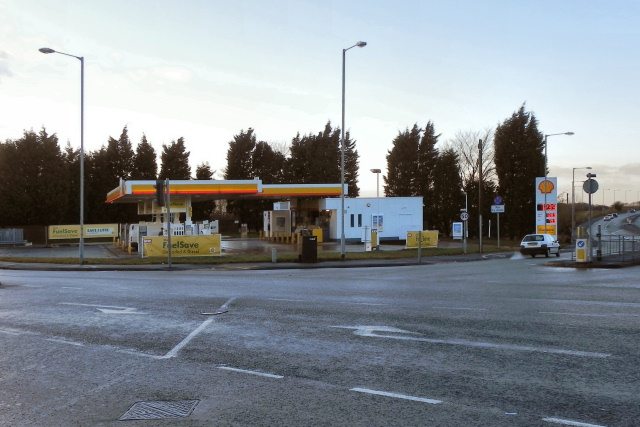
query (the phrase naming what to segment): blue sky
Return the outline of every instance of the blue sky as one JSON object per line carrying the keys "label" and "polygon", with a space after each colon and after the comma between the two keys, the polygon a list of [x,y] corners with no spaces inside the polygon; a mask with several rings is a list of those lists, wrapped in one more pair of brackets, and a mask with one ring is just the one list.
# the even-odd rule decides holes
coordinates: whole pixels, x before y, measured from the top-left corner
{"label": "blue sky", "polygon": [[[193,167],[207,160],[219,173],[225,167],[228,142],[243,129],[254,128],[259,140],[286,144],[298,133],[319,133],[328,121],[340,126],[342,50],[363,39],[367,47],[348,50],[346,65],[346,127],[356,140],[360,158],[360,195],[375,196],[376,179],[370,168],[386,168],[386,155],[399,131],[432,121],[443,145],[457,133],[494,128],[526,102],[526,109],[535,113],[542,133],[576,132],[574,136],[549,137],[550,176],[558,176],[559,192],[571,192],[572,167],[592,166],[602,189],[593,197],[597,203],[618,201],[634,202],[640,200],[640,121],[636,120],[640,88],[640,2],[630,0],[594,1],[344,1],[179,1],[2,0],[0,12],[0,141],[20,137],[25,129],[56,131],[62,143],[79,147],[79,61],[62,55],[45,55],[37,51],[43,46],[85,58],[85,149],[97,150],[112,136],[117,138],[126,124],[134,147],[144,132],[159,154],[163,145],[184,136]],[[579,170],[575,180],[581,179],[587,171]]]}

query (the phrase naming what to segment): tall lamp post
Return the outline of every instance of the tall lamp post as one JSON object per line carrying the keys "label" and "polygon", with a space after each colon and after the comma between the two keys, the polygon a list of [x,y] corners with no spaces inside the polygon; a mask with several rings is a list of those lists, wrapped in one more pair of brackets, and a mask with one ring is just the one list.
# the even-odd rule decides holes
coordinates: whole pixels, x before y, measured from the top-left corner
{"label": "tall lamp post", "polygon": [[48,48],[40,48],[39,51],[45,54],[57,53],[63,55],[72,57],[80,60],[81,66],[81,108],[80,157],[79,161],[80,163],[79,202],[80,206],[79,211],[80,226],[79,249],[79,262],[82,266],[84,262],[84,186],[84,108],[84,57],[81,57],[58,51]]}
{"label": "tall lamp post", "polygon": [[591,171],[592,167],[579,167],[577,168],[572,168],[572,201],[571,208],[572,218],[571,225],[572,223],[571,234],[571,243],[573,244],[575,241],[575,206],[574,208],[575,200],[575,170],[580,169],[587,169]]}
{"label": "tall lamp post", "polygon": [[377,215],[379,215],[379,174],[381,173],[381,169],[370,169],[371,172],[376,174],[376,181],[377,183],[376,188],[377,208]]}
{"label": "tall lamp post", "polygon": [[613,190],[614,194],[614,197],[612,206],[614,209],[615,211],[616,197],[616,191],[622,191],[619,189],[615,189]]}
{"label": "tall lamp post", "polygon": [[[376,174],[376,194],[377,202],[376,225],[376,248],[379,249],[379,238],[380,240],[379,231],[380,226],[379,203],[379,176],[381,172],[381,169],[370,169],[371,172]],[[373,229],[373,221],[372,223],[372,231]]]}
{"label": "tall lamp post", "polygon": [[354,47],[364,47],[367,43],[363,41],[359,41],[354,45],[343,50],[342,61],[342,125],[341,148],[341,162],[340,166],[341,172],[341,259],[344,260],[345,256],[345,248],[344,211],[344,204],[345,194],[344,190],[345,182],[345,111],[345,65],[346,51]]}
{"label": "tall lamp post", "polygon": [[[547,140],[549,136],[564,135],[574,135],[574,132],[562,132],[564,133],[545,134],[544,142],[545,152],[544,178],[544,181],[547,181],[547,172],[548,164],[547,147],[548,145]],[[547,214],[546,210],[547,206],[547,193],[545,190],[544,197],[543,213],[544,217],[544,234],[547,234]],[[556,232],[557,234],[557,229]]]}
{"label": "tall lamp post", "polygon": [[602,189],[603,193],[603,205],[602,209],[604,212],[605,208],[605,191],[610,191],[610,189]]}

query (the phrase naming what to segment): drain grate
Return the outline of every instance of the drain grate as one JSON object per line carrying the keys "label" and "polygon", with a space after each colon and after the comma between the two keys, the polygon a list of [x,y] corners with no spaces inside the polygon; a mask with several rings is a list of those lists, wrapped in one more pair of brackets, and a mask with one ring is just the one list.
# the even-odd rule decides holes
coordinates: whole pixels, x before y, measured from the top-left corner
{"label": "drain grate", "polygon": [[119,419],[120,421],[135,420],[168,419],[169,418],[183,418],[189,416],[199,402],[199,400],[181,400],[179,401],[155,401],[137,402],[124,414]]}

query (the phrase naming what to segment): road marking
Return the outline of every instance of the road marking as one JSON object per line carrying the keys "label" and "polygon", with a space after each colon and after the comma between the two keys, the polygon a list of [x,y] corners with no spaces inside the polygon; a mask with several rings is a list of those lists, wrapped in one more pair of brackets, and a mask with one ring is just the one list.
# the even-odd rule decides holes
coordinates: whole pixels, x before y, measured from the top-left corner
{"label": "road marking", "polygon": [[62,339],[50,338],[46,338],[47,341],[59,343],[72,345],[77,346],[84,346],[84,344],[76,342],[66,340]]}
{"label": "road marking", "polygon": [[563,315],[573,316],[592,317],[607,317],[605,318],[614,317],[640,317],[640,315],[630,314],[621,314],[617,313],[607,314],[596,314],[578,313],[556,312],[539,312],[539,314]]}
{"label": "road marking", "polygon": [[376,331],[406,334],[420,334],[413,332],[407,331],[391,327],[381,326],[358,326],[354,327],[342,326],[334,326],[334,327],[346,329],[355,329],[354,334],[367,337],[385,338],[438,344],[459,345],[473,347],[517,351],[537,352],[546,353],[586,357],[607,358],[612,354],[559,349],[528,346],[482,342],[478,342],[460,339],[434,339],[417,337],[402,335],[385,335],[376,333]]}
{"label": "road marking", "polygon": [[386,306],[390,304],[386,303],[374,303],[356,302],[339,302],[340,304],[355,305],[377,306]]}
{"label": "road marking", "polygon": [[478,311],[487,311],[487,309],[477,308],[473,308],[453,307],[439,306],[437,307],[432,307],[435,309],[442,309],[459,310]]}
{"label": "road marking", "polygon": [[[197,335],[213,322],[214,318],[213,316],[206,320],[197,328],[193,331],[184,339],[164,356],[160,357],[163,359],[172,358]],[[235,297],[230,299],[224,304],[220,307],[219,311],[226,311],[228,307],[236,298]]]}
{"label": "road marking", "polygon": [[268,298],[268,300],[277,301],[294,302],[307,302],[306,300],[298,299],[294,299],[276,298]]}
{"label": "road marking", "polygon": [[193,331],[184,339],[164,356],[160,357],[164,359],[175,357],[176,354],[185,346],[196,336],[201,332],[210,324],[213,322],[214,318],[210,318],[205,321],[197,328]]}
{"label": "road marking", "polygon": [[265,373],[260,372],[258,371],[254,371],[235,368],[225,366],[221,366],[217,368],[219,369],[226,370],[236,372],[254,375],[277,379],[282,379],[285,377],[284,376]]}
{"label": "road marking", "polygon": [[15,336],[21,335],[21,332],[16,330],[0,329],[0,333],[2,333],[12,335],[17,335]]}
{"label": "road marking", "polygon": [[593,424],[574,421],[556,418],[543,418],[542,421],[558,424],[571,426],[582,427],[605,427],[607,426]]}
{"label": "road marking", "polygon": [[63,302],[62,305],[69,305],[76,306],[91,307],[95,308],[101,312],[105,314],[134,314],[138,315],[143,314],[147,314],[142,312],[138,312],[136,308],[114,306],[95,304],[71,303],[67,302]]}
{"label": "road marking", "polygon": [[363,393],[383,396],[388,397],[397,398],[407,400],[415,401],[432,404],[439,404],[443,402],[441,400],[437,400],[419,397],[401,394],[381,391],[374,390],[362,388],[351,388],[350,391],[354,391]]}

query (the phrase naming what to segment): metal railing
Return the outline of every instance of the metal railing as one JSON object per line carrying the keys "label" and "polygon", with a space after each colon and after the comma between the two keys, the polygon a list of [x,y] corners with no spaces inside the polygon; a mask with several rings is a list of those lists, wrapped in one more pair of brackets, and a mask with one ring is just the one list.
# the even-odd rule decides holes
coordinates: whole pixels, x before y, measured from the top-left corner
{"label": "metal railing", "polygon": [[23,235],[23,229],[0,229],[0,245],[11,245],[24,244],[25,242]]}
{"label": "metal railing", "polygon": [[640,258],[640,237],[633,235],[603,235],[598,238],[594,242],[597,255],[604,258],[607,257],[619,257],[623,261],[632,261]]}

